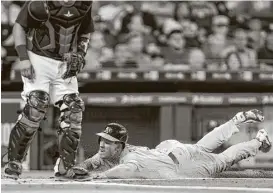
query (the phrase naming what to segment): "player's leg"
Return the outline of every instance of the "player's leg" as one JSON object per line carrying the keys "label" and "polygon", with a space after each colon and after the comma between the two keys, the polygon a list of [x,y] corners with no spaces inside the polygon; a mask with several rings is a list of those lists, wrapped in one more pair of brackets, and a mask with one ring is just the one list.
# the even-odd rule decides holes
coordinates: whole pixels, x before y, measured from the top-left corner
{"label": "player's leg", "polygon": [[76,161],[76,156],[77,150],[79,146],[81,134],[82,124],[81,126],[82,120],[82,115],[85,108],[83,100],[80,97],[78,93],[78,85],[77,80],[74,76],[74,78],[64,80],[59,78],[54,81],[53,88],[54,93],[56,98],[54,99],[55,103],[60,109],[60,113],[58,133],[59,139],[58,138],[59,144],[59,152],[60,156],[58,159],[54,168],[55,176],[66,176],[70,175],[68,170],[75,165]]}
{"label": "player's leg", "polygon": [[38,129],[41,121],[44,119],[49,103],[49,94],[43,91],[35,90],[30,92],[27,99],[27,103],[24,108],[21,114],[20,114],[16,123],[10,134],[8,149],[8,162],[4,170],[7,177],[12,177],[16,178],[21,174],[22,168],[21,164],[27,152],[32,140]]}
{"label": "player's leg", "polygon": [[230,147],[220,154],[216,155],[216,164],[214,169],[214,173],[220,172],[225,170],[229,167],[238,162],[249,157],[255,156],[258,152],[259,150],[265,153],[269,151],[272,147],[272,143],[269,139],[267,131],[263,129],[259,130],[257,134],[255,139],[253,139],[250,141],[237,144]]}
{"label": "player's leg", "polygon": [[262,122],[264,119],[264,117],[261,111],[255,109],[249,111],[237,113],[231,120],[216,128],[206,135],[199,141],[197,143],[195,146],[202,151],[211,152],[213,151],[231,138],[231,136],[238,132],[239,132],[238,126],[242,124],[258,122]]}
{"label": "player's leg", "polygon": [[30,52],[29,51],[29,56],[36,75],[34,79],[30,80],[22,76],[23,83],[24,85],[22,94],[22,98],[25,100],[26,104],[18,118],[16,123],[10,134],[7,156],[8,163],[5,165],[4,172],[6,177],[18,178],[22,171],[22,162],[27,153],[32,140],[38,129],[41,121],[44,119],[47,109],[49,105],[49,77],[50,77],[48,73],[49,71],[47,63],[43,59],[43,58]]}

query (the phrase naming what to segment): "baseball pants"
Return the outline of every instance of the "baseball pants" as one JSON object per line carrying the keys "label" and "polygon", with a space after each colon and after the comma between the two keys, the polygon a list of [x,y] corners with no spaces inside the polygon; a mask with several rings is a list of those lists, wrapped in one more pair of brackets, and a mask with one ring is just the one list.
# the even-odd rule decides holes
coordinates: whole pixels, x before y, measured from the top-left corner
{"label": "baseball pants", "polygon": [[256,155],[261,144],[258,140],[254,139],[250,141],[245,142],[234,145],[227,149],[223,152],[219,154],[212,153],[213,151],[231,138],[231,136],[240,131],[233,122],[234,121],[229,121],[224,124],[216,128],[212,131],[206,135],[199,141],[195,144],[183,144],[175,140],[168,140],[163,142],[156,147],[161,148],[171,147],[171,151],[177,159],[179,163],[177,171],[181,177],[210,177],[215,174],[223,171],[227,168],[231,166],[241,160],[248,158],[248,157]]}
{"label": "baseball pants", "polygon": [[26,79],[28,78],[22,77],[22,79],[24,84],[23,91],[21,94],[22,98],[26,101],[26,97],[31,91],[36,90],[42,90],[49,93],[51,101],[54,105],[58,101],[62,99],[65,94],[78,93],[78,83],[76,77],[69,78],[64,80],[61,77],[66,70],[66,66],[64,62],[49,58],[38,55],[30,51],[28,51],[29,58],[35,72],[35,78],[32,80]]}

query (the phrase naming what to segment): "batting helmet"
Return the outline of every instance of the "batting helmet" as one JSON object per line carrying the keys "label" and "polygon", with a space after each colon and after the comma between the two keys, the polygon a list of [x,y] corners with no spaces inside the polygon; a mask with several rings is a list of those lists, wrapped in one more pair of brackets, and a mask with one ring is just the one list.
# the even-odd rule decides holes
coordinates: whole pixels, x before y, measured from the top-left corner
{"label": "batting helmet", "polygon": [[[116,123],[109,123],[106,127],[104,131],[96,134],[98,136],[106,139],[110,141],[117,142],[127,143],[128,139],[128,134],[127,130],[123,125]],[[99,140],[100,142],[100,139]]]}

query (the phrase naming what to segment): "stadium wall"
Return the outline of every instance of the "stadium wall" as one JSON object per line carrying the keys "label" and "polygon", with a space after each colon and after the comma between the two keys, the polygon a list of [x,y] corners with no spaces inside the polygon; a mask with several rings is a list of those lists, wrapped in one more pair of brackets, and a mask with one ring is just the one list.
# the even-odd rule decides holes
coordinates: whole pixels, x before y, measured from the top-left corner
{"label": "stadium wall", "polygon": [[[78,162],[96,153],[98,146],[96,133],[101,131],[108,122],[118,122],[125,125],[130,131],[129,142],[136,145],[145,145],[149,147],[155,147],[160,141],[168,139],[175,139],[185,143],[193,143],[197,141],[214,127],[226,121],[232,117],[235,112],[253,108],[257,108],[264,111],[266,119],[264,125],[251,125],[250,127],[242,128],[242,132],[234,137],[226,144],[217,151],[221,151],[229,146],[233,144],[253,138],[258,128],[265,126],[269,131],[273,139],[273,93],[225,93],[179,93],[133,93],[128,94],[120,93],[111,93],[81,94],[86,104],[86,110],[84,114],[83,129],[83,134],[81,144],[78,154]],[[31,147],[29,155],[25,163],[25,168],[36,169],[51,169],[57,156],[56,126],[58,118],[58,110],[52,106],[48,112],[46,121],[41,124],[42,131],[38,133]],[[1,132],[2,152],[5,152],[7,145],[10,131],[15,123],[17,115],[16,111],[22,107],[24,103],[20,100],[20,93],[16,92],[3,92],[1,101],[2,105],[2,119]],[[273,153],[269,154],[261,154],[255,159],[249,159],[237,167],[272,167]]]}

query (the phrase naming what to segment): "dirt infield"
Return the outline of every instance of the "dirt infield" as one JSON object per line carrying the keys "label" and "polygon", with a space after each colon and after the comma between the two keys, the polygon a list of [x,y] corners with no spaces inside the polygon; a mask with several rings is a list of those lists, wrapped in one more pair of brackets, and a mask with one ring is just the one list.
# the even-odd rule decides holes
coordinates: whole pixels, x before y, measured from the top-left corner
{"label": "dirt infield", "polygon": [[[146,192],[152,193],[169,192],[175,192],[184,193],[188,192],[207,193],[221,192],[225,193],[230,192],[269,192],[273,193],[273,182],[272,171],[261,171],[245,170],[247,171],[233,172],[226,172],[215,178],[195,178],[187,179],[165,180],[154,180],[150,179],[146,180],[142,179],[118,180],[87,180],[83,181],[63,180],[59,180],[52,177],[53,173],[50,171],[32,171],[23,173],[22,178],[18,180],[4,179],[1,180],[2,192],[17,193],[25,193],[29,192],[46,193],[50,192],[67,193],[89,193],[98,192],[104,193],[109,192],[113,193]],[[231,178],[232,174],[234,176],[248,176],[248,178]],[[229,178],[219,178],[224,176],[229,176]],[[260,178],[255,178],[256,176]]]}
{"label": "dirt infield", "polygon": [[[86,182],[66,181],[61,182],[50,179],[22,179],[17,181],[7,180],[2,181],[2,186],[1,188],[2,192],[17,193],[26,193],[30,192],[43,193],[53,192],[64,193],[91,193],[95,192],[104,193],[108,192],[115,193],[121,192],[122,193],[133,193],[137,192],[142,193],[146,192],[153,193],[169,192],[180,193],[188,193],[192,192],[201,193],[214,193],[219,192],[226,193],[231,192],[235,193],[244,192],[246,193],[251,192],[264,193],[273,192],[273,186],[272,188],[273,180],[271,179],[251,179],[251,182],[247,181],[250,179],[184,179],[171,181],[157,180],[124,180],[120,181],[116,180],[105,180],[107,181],[99,180]],[[251,187],[246,184],[254,184],[260,188],[258,188],[253,185]],[[261,188],[262,185],[269,188]],[[247,188],[241,186],[249,186]],[[142,185],[144,184],[150,184],[148,185]]]}
{"label": "dirt infield", "polygon": [[[246,169],[248,170],[235,171],[237,170],[231,171],[226,171],[221,173],[214,176],[214,178],[272,178],[273,180],[273,170],[266,170],[250,169]],[[24,171],[21,177],[23,179],[48,179],[53,177],[53,171],[47,170],[33,170],[29,171]],[[1,171],[1,174],[3,174],[3,168]]]}

